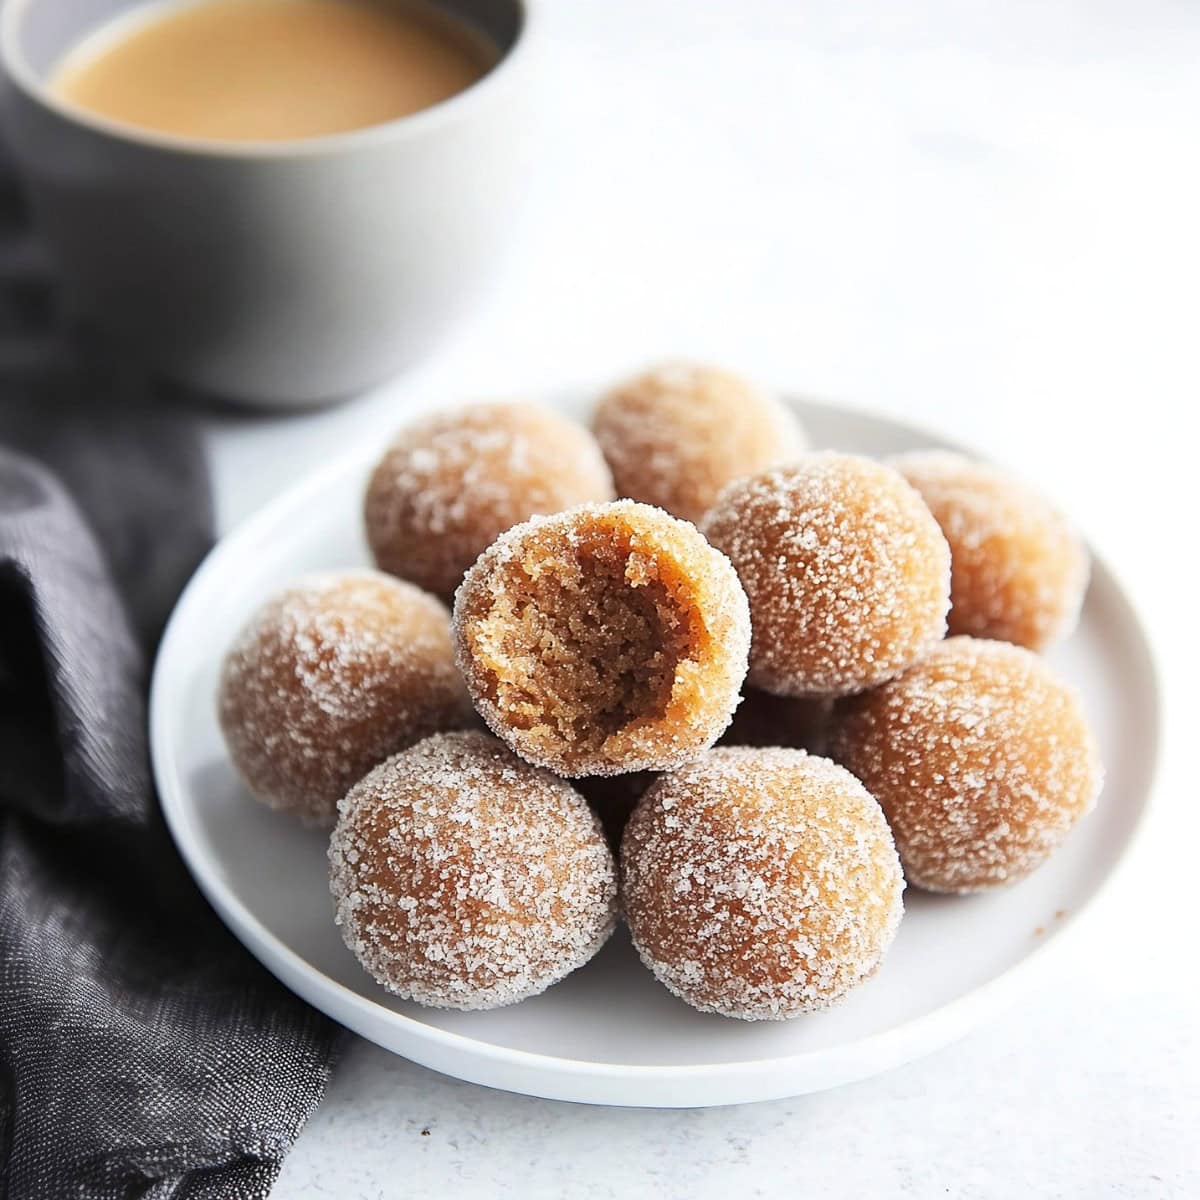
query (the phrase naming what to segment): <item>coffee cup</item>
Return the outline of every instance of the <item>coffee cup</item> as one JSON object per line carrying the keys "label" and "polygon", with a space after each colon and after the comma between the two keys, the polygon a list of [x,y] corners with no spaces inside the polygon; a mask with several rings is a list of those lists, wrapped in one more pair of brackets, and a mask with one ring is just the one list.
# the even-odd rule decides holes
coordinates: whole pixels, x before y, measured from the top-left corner
{"label": "coffee cup", "polygon": [[528,98],[529,4],[524,0],[436,0],[448,16],[471,24],[499,48],[499,63],[468,89],[418,113],[352,131],[292,141],[208,141],[138,129],[61,101],[47,85],[54,66],[90,32],[137,6],[137,0],[7,0],[0,15],[0,62],[4,67],[6,132],[34,214],[60,272],[67,311],[158,373],[206,394],[255,405],[293,407],[332,402],[383,380],[425,355],[474,297],[504,251],[504,233],[527,177],[522,137]]}

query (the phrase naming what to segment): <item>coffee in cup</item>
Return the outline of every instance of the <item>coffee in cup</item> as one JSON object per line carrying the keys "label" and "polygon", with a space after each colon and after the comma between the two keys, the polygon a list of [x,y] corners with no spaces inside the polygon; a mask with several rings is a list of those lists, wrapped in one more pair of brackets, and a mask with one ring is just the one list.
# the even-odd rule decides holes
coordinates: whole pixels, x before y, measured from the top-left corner
{"label": "coffee in cup", "polygon": [[245,141],[289,140],[342,133],[408,116],[465,90],[494,66],[500,53],[482,33],[421,0],[188,0],[136,10],[101,26],[66,53],[49,80],[56,97],[104,118],[148,130],[190,138]]}

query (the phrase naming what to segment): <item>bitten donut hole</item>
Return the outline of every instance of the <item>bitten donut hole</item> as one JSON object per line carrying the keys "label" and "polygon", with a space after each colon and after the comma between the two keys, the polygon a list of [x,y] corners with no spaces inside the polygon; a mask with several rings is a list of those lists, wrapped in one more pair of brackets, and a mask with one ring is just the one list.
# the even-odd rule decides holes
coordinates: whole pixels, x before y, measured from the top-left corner
{"label": "bitten donut hole", "polygon": [[474,653],[490,674],[492,701],[511,725],[537,738],[541,729],[547,738],[588,756],[601,750],[609,739],[632,726],[661,720],[669,710],[680,663],[695,656],[704,631],[695,609],[680,594],[679,583],[663,578],[663,565],[634,550],[627,540],[587,539],[567,555],[534,548],[508,566],[503,585],[492,596],[489,611],[474,627]]}
{"label": "bitten donut hole", "polygon": [[476,708],[490,728],[526,760],[571,778],[673,769],[713,744],[728,725],[745,674],[750,635],[748,605],[732,566],[693,526],[652,507],[626,500],[606,505],[588,505],[516,526],[495,542],[470,569],[456,596],[454,615],[455,653]]}

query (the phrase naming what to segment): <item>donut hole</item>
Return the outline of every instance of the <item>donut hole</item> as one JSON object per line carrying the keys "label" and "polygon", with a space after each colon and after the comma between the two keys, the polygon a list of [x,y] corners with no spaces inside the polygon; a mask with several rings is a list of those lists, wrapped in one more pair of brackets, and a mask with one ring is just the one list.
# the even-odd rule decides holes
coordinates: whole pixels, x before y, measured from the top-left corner
{"label": "donut hole", "polygon": [[574,754],[592,757],[632,730],[663,720],[669,713],[683,665],[704,655],[707,639],[696,604],[688,600],[686,585],[669,563],[636,548],[627,534],[609,527],[581,537],[567,551],[533,546],[506,565],[503,584],[493,591],[487,611],[472,625],[472,654],[485,671],[490,699],[508,723],[538,741],[568,745]]}
{"label": "donut hole", "polygon": [[608,501],[614,496],[611,474],[591,433],[564,417],[532,403],[481,404],[439,413],[405,427],[384,454],[370,478],[364,504],[365,530],[379,568],[411,581],[448,600],[479,555],[504,531],[535,514],[554,513],[582,503]]}
{"label": "donut hole", "polygon": [[453,659],[449,614],[441,602],[410,584],[373,570],[325,571],[304,577],[269,599],[254,614],[223,658],[217,701],[218,717],[233,763],[251,793],[271,807],[290,812],[307,824],[325,828],[333,823],[337,801],[359,779],[382,760],[434,732],[464,727],[473,720],[468,697]]}
{"label": "donut hole", "polygon": [[730,371],[697,363],[675,362],[654,367],[618,384],[601,399],[593,416],[593,431],[611,470],[619,494],[659,507],[678,517],[699,524],[723,488],[732,481],[799,455],[807,443],[795,414],[777,398]]}
{"label": "donut hole", "polygon": [[640,800],[626,827],[620,849],[623,909],[636,950],[656,977],[681,999],[697,1008],[747,1020],[782,1019],[828,1007],[875,972],[894,936],[901,915],[903,880],[894,842],[880,807],[854,775],[831,761],[789,748],[722,747],[705,752],[675,771],[660,776]]}
{"label": "donut hole", "polygon": [[838,704],[830,752],[874,794],[890,822],[909,884],[930,892],[969,893],[1006,885],[1031,873],[1044,862],[1096,800],[1104,776],[1097,745],[1078,695],[1034,652],[1004,642],[956,636],[942,642],[892,682]]}
{"label": "donut hole", "polygon": [[590,959],[611,933],[615,922],[616,867],[598,824],[582,797],[565,782],[521,761],[488,734],[472,731],[435,735],[390,758],[358,782],[341,801],[329,849],[331,891],[343,940],[368,972],[388,991],[417,1003],[466,1011],[496,1008],[539,993]]}

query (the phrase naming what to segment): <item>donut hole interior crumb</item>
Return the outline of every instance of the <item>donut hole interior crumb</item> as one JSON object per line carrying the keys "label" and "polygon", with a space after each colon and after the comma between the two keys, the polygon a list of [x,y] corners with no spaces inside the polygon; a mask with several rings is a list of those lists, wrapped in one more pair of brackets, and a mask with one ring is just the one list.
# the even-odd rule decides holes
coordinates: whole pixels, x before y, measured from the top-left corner
{"label": "donut hole interior crumb", "polygon": [[510,724],[532,735],[568,745],[578,754],[596,753],[616,734],[655,723],[668,715],[682,662],[702,656],[707,635],[687,585],[670,561],[639,550],[622,530],[610,527],[582,534],[568,549],[531,548],[507,564],[502,583],[488,598],[488,611],[474,624],[476,659],[486,670],[491,698]]}

